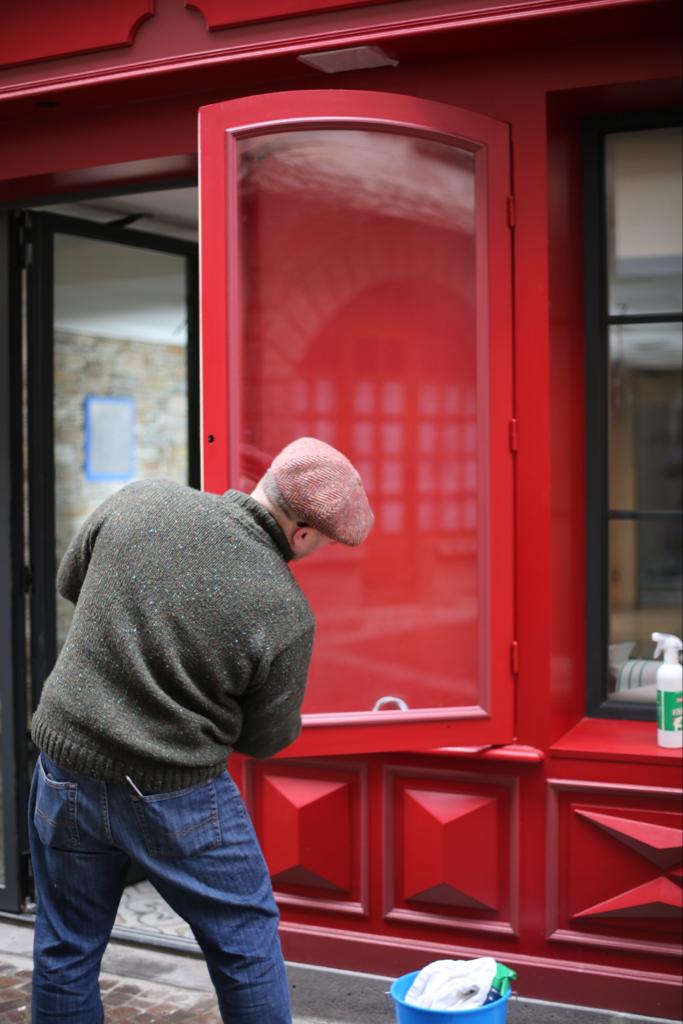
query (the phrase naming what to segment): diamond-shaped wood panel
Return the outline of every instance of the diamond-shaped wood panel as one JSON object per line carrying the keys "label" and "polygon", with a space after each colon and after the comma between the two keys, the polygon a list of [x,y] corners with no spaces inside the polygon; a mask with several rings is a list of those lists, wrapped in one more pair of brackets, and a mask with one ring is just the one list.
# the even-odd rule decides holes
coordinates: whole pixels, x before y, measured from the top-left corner
{"label": "diamond-shaped wood panel", "polygon": [[642,787],[601,786],[597,784],[557,780],[550,783],[549,858],[549,911],[550,937],[565,941],[675,955],[680,951],[683,896],[680,885],[683,837],[679,798],[675,791]]}
{"label": "diamond-shaped wood panel", "polygon": [[348,891],[351,883],[350,864],[350,852],[346,843],[340,842],[339,823],[348,823],[350,802],[348,783],[285,776],[264,779],[263,806],[264,821],[275,827],[267,827],[263,847],[274,883],[305,885]]}
{"label": "diamond-shaped wood panel", "polygon": [[678,918],[683,910],[683,893],[681,888],[667,878],[659,877],[575,914],[575,918],[595,917],[628,918],[648,917],[665,918]]}
{"label": "diamond-shaped wood panel", "polygon": [[385,915],[391,919],[507,933],[515,932],[517,890],[517,793],[515,780],[403,768],[390,768],[385,774],[386,828],[386,862]]}
{"label": "diamond-shaped wood panel", "polygon": [[322,907],[349,913],[365,913],[367,846],[365,838],[365,770],[359,766],[336,766],[329,762],[281,762],[250,763],[247,768],[246,790],[248,803],[271,875],[279,902]]}
{"label": "diamond-shaped wood panel", "polygon": [[[404,842],[405,850],[404,873],[404,891],[406,899],[498,911],[498,811],[496,799],[465,794],[455,794],[429,790],[405,790]],[[410,839],[420,836],[419,844]]]}
{"label": "diamond-shaped wood panel", "polygon": [[611,835],[618,841],[628,846],[663,869],[674,868],[681,863],[683,850],[683,833],[679,825],[674,826],[657,824],[653,822],[634,819],[628,816],[605,814],[577,809],[576,813]]}

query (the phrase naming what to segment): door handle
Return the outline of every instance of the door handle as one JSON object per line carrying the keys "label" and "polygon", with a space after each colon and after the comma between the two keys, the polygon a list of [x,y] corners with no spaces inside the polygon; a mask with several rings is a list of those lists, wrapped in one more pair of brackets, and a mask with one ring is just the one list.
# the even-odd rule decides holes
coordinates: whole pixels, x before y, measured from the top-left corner
{"label": "door handle", "polygon": [[388,705],[393,704],[397,705],[396,710],[404,711],[409,710],[409,706],[405,700],[399,697],[387,695],[379,698],[378,699],[372,709],[373,712],[382,710],[384,708]]}

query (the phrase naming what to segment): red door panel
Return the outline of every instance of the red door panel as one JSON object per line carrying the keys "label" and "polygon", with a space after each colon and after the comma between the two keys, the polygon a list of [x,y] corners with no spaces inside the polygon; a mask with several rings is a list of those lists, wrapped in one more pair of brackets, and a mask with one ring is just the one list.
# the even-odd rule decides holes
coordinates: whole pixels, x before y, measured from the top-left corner
{"label": "red door panel", "polygon": [[512,572],[512,457],[508,443],[512,401],[508,126],[452,107],[385,94],[328,91],[252,97],[203,108],[200,118],[204,487],[251,489],[278,450],[296,436],[313,434],[339,447],[358,465],[376,513],[378,525],[360,550],[335,546],[293,568],[319,620],[305,709],[305,730],[294,751],[301,754],[497,743],[512,740],[513,701],[509,648],[513,639]]}
{"label": "red door panel", "polygon": [[365,765],[346,762],[318,761],[312,759],[301,761],[282,760],[263,763],[249,762],[245,774],[245,796],[268,864],[279,905],[297,910],[316,910],[364,918],[369,914],[368,840],[367,831],[368,773]]}

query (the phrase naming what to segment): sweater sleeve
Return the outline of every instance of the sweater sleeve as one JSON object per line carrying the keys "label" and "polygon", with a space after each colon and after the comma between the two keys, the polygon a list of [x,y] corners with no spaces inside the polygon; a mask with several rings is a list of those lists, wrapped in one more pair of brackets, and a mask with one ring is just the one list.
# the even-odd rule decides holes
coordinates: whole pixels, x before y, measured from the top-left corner
{"label": "sweater sleeve", "polygon": [[96,509],[87,518],[69,545],[61,561],[57,575],[57,588],[60,595],[74,604],[77,602],[89,564],[96,537],[106,516],[107,508],[111,499],[107,499]]}
{"label": "sweater sleeve", "polygon": [[234,749],[257,758],[265,758],[273,755],[293,742],[301,731],[301,708],[304,696],[313,643],[314,626],[313,625],[274,658],[267,676],[261,683],[247,688],[240,698],[240,704],[243,714],[243,727]]}

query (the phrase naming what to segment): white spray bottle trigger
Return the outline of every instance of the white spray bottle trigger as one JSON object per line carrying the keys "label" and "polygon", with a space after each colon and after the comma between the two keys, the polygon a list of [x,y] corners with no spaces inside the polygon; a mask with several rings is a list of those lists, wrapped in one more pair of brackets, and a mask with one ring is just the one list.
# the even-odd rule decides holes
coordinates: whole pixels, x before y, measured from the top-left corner
{"label": "white spray bottle trigger", "polygon": [[678,637],[672,634],[653,632],[651,636],[652,640],[656,643],[654,658],[657,659],[663,652],[663,656],[664,663],[673,664],[679,664],[679,653],[683,648],[683,641]]}

